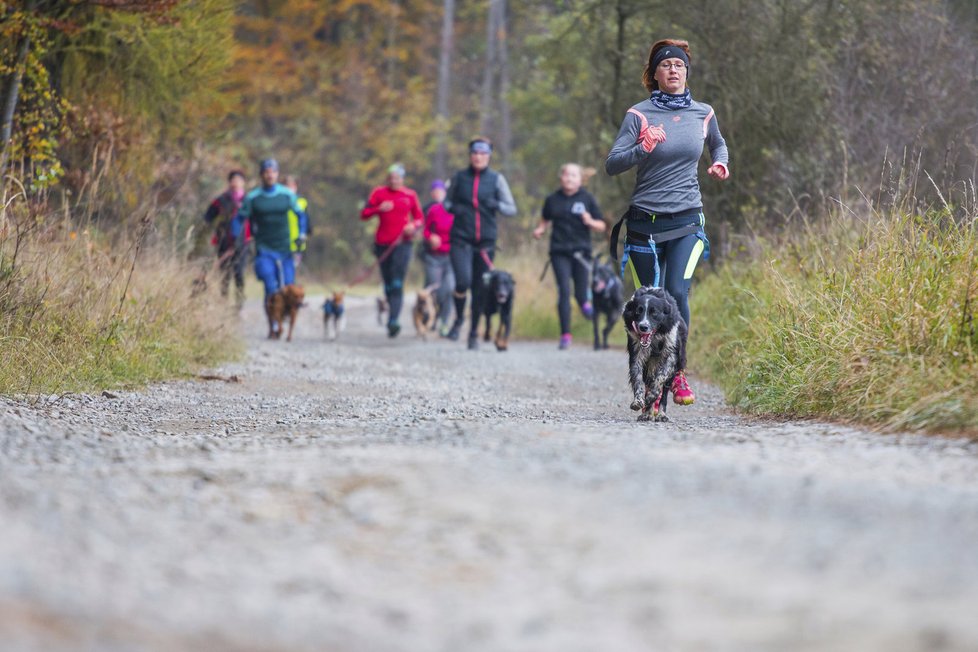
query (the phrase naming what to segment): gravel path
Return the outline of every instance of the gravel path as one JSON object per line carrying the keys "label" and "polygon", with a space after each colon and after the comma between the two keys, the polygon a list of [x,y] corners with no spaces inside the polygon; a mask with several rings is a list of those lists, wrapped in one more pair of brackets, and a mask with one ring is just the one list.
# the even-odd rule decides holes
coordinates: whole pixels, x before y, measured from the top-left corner
{"label": "gravel path", "polygon": [[294,343],[264,341],[257,305],[246,308],[247,360],[214,372],[240,381],[174,382],[111,396],[67,396],[30,405],[0,398],[0,650],[291,650],[382,651],[881,650],[978,650],[978,443],[968,440],[876,435],[836,425],[747,420],[727,412],[717,392],[696,381],[700,400],[691,408],[672,407],[670,424],[638,424],[628,409],[624,354],[516,341],[507,354],[441,341],[420,342],[411,331],[390,342],[363,301],[351,305],[349,326],[338,342],[325,342],[315,307],[302,314]]}

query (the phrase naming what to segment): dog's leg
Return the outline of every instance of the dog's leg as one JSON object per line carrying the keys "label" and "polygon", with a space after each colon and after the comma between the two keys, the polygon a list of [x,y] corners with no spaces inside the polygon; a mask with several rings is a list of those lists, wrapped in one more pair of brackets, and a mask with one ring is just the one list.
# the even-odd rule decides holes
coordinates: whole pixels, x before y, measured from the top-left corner
{"label": "dog's leg", "polygon": [[498,351],[506,351],[508,348],[508,340],[510,336],[513,300],[512,297],[500,308],[500,321],[495,344]]}
{"label": "dog's leg", "polygon": [[660,402],[657,398],[653,388],[646,385],[644,400],[645,405],[640,416],[638,418],[639,421],[659,421],[659,408]]}
{"label": "dog's leg", "polygon": [[287,342],[291,342],[292,340],[293,331],[297,315],[298,309],[293,309],[288,311],[289,322],[289,326],[288,333],[286,339]]}
{"label": "dog's leg", "polygon": [[633,400],[629,408],[635,411],[643,410],[645,406],[644,395],[645,397],[645,385],[643,379],[643,360],[641,360],[637,350],[638,346],[631,339],[628,344],[629,356],[629,379],[633,394]]}
{"label": "dog's leg", "polygon": [[591,317],[593,329],[594,339],[594,350],[600,350],[599,331],[599,326],[600,312],[597,308],[597,306],[595,306]]}
{"label": "dog's leg", "polygon": [[612,313],[608,313],[606,316],[606,325],[603,330],[603,338],[602,349],[609,349],[608,340],[609,336],[615,325],[617,321],[612,315]]}
{"label": "dog's leg", "polygon": [[274,322],[272,311],[272,298],[270,295],[265,301],[265,312],[269,327],[268,338],[266,339],[274,339],[275,335]]}

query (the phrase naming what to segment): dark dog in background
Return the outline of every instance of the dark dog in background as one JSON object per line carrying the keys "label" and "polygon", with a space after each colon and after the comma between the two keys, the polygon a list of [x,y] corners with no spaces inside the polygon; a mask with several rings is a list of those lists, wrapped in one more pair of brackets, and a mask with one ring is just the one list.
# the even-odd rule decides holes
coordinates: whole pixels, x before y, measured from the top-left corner
{"label": "dark dog in background", "polygon": [[435,329],[437,316],[437,306],[434,295],[434,290],[439,286],[433,285],[417,291],[416,298],[412,313],[415,327],[418,335],[425,341],[429,333]]}
{"label": "dark dog in background", "polygon": [[675,374],[686,366],[686,348],[687,327],[681,316],[674,298],[661,288],[647,286],[637,289],[625,306],[622,315],[628,339],[627,346],[629,357],[629,380],[633,393],[632,410],[641,410],[640,421],[667,421],[665,393],[667,388],[671,387]]}
{"label": "dark dog in background", "polygon": [[[592,265],[592,279],[591,283],[593,311],[592,320],[594,335],[594,350],[608,349],[608,338],[622,311],[624,287],[613,266],[608,263],[600,263],[601,254],[594,258]],[[605,318],[605,325],[603,329],[598,325],[602,314]]]}
{"label": "dark dog in background", "polygon": [[488,342],[491,338],[491,327],[492,317],[498,312],[500,317],[500,321],[495,340],[495,345],[498,351],[507,351],[511,331],[512,319],[512,310],[514,302],[515,282],[510,273],[495,269],[483,276],[483,300],[482,313],[485,317],[486,325],[484,336],[484,341]]}
{"label": "dark dog in background", "polygon": [[344,317],[345,311],[344,299],[345,295],[345,291],[334,291],[330,297],[326,299],[322,307],[323,311],[324,327],[327,337],[332,340],[336,339],[339,333],[343,328],[345,321]]}

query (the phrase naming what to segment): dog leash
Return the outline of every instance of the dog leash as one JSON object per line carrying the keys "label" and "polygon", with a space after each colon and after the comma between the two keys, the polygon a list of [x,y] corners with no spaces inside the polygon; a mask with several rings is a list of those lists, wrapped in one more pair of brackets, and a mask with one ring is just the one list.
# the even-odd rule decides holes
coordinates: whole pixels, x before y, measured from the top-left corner
{"label": "dog leash", "polygon": [[362,273],[349,283],[347,284],[346,289],[352,288],[366,280],[393,252],[401,242],[399,239],[387,247],[375,261]]}
{"label": "dog leash", "polygon": [[489,271],[494,271],[495,267],[493,263],[488,254],[488,250],[484,248],[479,250],[480,256],[481,256]]}
{"label": "dog leash", "polygon": [[[591,270],[591,262],[586,259],[581,251],[577,251],[572,254],[572,258],[587,269],[590,279]],[[548,268],[552,265],[552,257],[548,257],[544,265],[539,278],[539,282],[541,282],[545,279]]]}

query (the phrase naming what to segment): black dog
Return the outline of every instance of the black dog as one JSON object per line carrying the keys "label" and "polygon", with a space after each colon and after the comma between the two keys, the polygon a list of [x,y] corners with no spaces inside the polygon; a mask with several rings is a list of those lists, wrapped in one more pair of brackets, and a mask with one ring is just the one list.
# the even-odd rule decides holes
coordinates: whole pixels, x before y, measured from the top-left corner
{"label": "black dog", "polygon": [[647,286],[637,289],[624,308],[622,315],[628,337],[627,345],[629,356],[629,379],[634,397],[630,406],[632,410],[642,410],[639,421],[669,421],[665,415],[667,400],[663,400],[677,371],[685,368],[687,327],[680,313],[674,298],[661,288]]}
{"label": "black dog", "polygon": [[491,337],[491,324],[492,316],[498,312],[500,316],[500,321],[495,340],[495,345],[498,351],[506,351],[511,330],[512,314],[512,309],[514,301],[515,281],[508,272],[495,269],[483,276],[483,301],[482,312],[486,320],[486,328],[483,339],[488,342]]}
{"label": "black dog", "polygon": [[[610,264],[599,262],[602,255],[598,254],[592,264],[592,280],[591,284],[593,309],[592,318],[594,337],[594,350],[608,349],[608,337],[622,311],[624,286],[621,280],[615,272],[614,267]],[[605,325],[602,330],[599,326],[599,317],[605,315]],[[599,338],[599,329],[601,333]]]}

